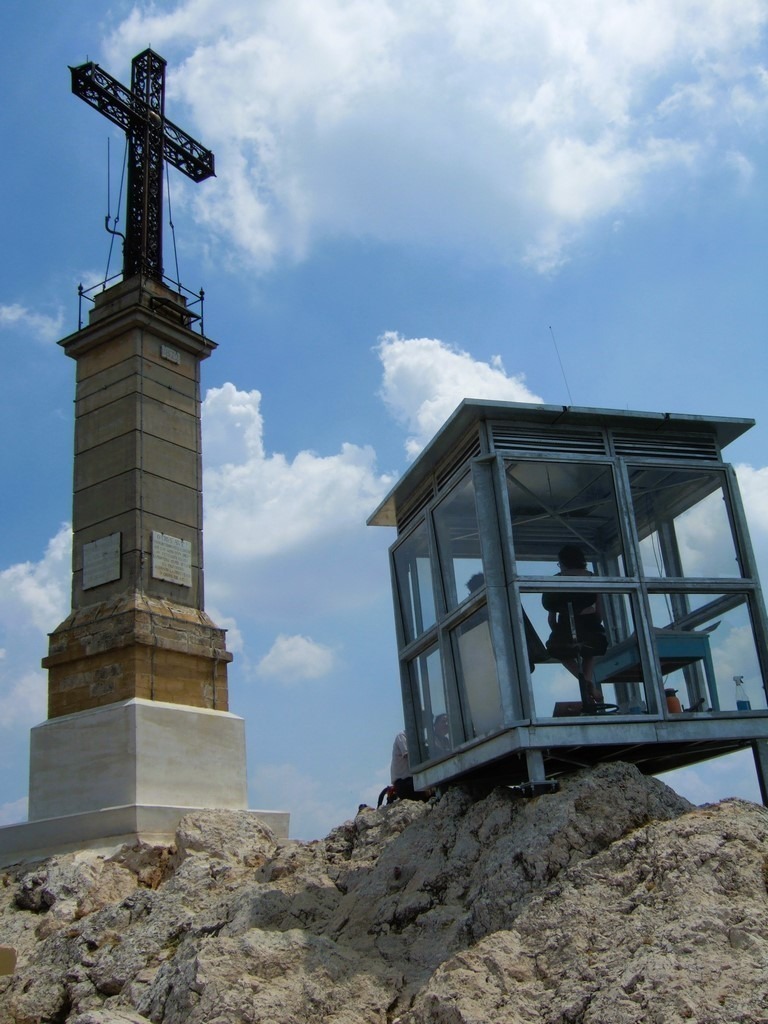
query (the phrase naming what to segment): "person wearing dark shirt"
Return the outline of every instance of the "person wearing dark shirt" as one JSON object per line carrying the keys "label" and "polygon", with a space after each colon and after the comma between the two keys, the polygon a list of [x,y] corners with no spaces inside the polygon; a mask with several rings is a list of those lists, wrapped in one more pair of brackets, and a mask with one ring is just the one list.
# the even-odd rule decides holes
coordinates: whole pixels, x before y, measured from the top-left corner
{"label": "person wearing dark shirt", "polygon": [[[565,668],[586,685],[587,698],[594,703],[602,703],[603,697],[601,690],[594,682],[594,660],[607,650],[607,639],[603,624],[600,594],[587,591],[564,592],[559,591],[542,594],[542,604],[547,611],[551,634],[546,645],[548,651],[562,662]],[[563,546],[558,554],[559,576],[593,577],[593,573],[587,569],[584,553],[578,545],[570,544]]]}

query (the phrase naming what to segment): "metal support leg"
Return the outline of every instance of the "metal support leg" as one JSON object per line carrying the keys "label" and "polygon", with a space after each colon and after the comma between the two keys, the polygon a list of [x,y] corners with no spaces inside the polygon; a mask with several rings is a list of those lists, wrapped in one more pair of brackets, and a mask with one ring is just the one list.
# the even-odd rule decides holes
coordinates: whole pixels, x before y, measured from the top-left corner
{"label": "metal support leg", "polygon": [[559,783],[555,780],[547,780],[546,775],[543,754],[540,749],[530,749],[525,752],[528,775],[528,781],[520,786],[514,788],[519,796],[532,797],[559,791]]}
{"label": "metal support leg", "polygon": [[768,806],[768,741],[764,740],[755,740],[752,744],[753,753],[762,802],[764,806]]}
{"label": "metal support leg", "polygon": [[530,749],[525,751],[529,783],[534,785],[545,782],[546,776],[543,755],[542,751],[538,749]]}

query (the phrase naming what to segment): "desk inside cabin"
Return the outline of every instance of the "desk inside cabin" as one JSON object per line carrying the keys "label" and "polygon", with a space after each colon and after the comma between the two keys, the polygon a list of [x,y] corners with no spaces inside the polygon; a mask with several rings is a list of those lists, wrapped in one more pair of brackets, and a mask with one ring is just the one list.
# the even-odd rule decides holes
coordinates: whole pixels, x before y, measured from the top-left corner
{"label": "desk inside cabin", "polygon": [[[663,677],[688,665],[702,661],[711,708],[716,711],[720,709],[713,663],[711,655],[709,634],[701,631],[661,629],[654,629],[654,638]],[[609,648],[603,656],[595,660],[594,675],[595,683],[643,682],[642,666],[637,638],[634,634],[624,641]]]}

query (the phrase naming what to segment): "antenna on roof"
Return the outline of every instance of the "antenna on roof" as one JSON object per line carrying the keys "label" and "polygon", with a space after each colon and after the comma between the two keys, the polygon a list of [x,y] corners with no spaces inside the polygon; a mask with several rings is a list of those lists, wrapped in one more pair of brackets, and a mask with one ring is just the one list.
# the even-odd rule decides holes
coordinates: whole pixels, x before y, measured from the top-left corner
{"label": "antenna on roof", "polygon": [[569,405],[574,405],[567,379],[553,330],[551,326],[549,326],[550,332],[561,370],[569,400]]}

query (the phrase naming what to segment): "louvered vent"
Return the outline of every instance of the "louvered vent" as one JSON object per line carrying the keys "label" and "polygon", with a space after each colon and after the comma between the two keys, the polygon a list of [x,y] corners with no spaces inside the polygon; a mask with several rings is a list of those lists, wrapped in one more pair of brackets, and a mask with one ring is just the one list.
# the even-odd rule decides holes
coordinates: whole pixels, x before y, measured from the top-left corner
{"label": "louvered vent", "polygon": [[451,455],[438,465],[435,475],[438,492],[441,491],[459,467],[480,454],[481,450],[479,434],[474,431]]}
{"label": "louvered vent", "polygon": [[397,512],[397,526],[399,534],[417,517],[430,502],[434,493],[431,480],[428,485],[418,493]]}
{"label": "louvered vent", "polygon": [[492,425],[492,437],[495,450],[500,453],[530,451],[536,452],[601,455],[606,453],[604,436],[601,430],[572,431],[549,429],[543,430],[539,427],[530,427],[514,426],[501,423]]}
{"label": "louvered vent", "polygon": [[639,456],[649,458],[674,458],[713,461],[719,461],[719,454],[714,438],[704,435],[665,435],[665,436],[614,432],[613,437],[615,452],[623,456]]}

